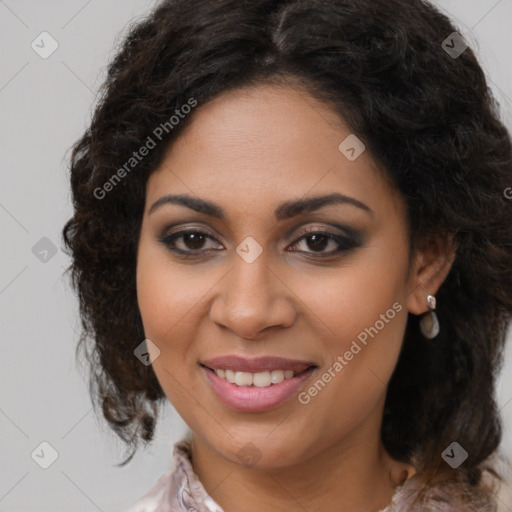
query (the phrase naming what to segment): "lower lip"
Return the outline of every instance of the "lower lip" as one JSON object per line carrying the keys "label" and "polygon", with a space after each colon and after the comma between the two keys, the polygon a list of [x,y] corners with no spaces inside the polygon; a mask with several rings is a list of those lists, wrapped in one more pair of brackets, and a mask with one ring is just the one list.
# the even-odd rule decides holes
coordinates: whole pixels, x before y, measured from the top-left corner
{"label": "lower lip", "polygon": [[298,376],[290,379],[286,379],[282,382],[278,384],[273,384],[267,387],[241,386],[231,383],[220,377],[214,372],[202,366],[201,367],[213,390],[224,403],[235,410],[243,412],[258,412],[268,410],[280,406],[292,397],[297,394],[301,386],[312,374],[316,368],[309,369]]}

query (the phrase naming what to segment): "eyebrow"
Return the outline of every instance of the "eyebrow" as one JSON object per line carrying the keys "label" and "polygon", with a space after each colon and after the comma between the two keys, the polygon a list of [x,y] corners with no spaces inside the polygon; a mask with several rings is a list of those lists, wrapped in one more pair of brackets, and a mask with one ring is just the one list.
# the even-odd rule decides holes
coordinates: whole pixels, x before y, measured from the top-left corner
{"label": "eyebrow", "polygon": [[[352,197],[337,193],[333,193],[325,195],[308,197],[285,202],[279,205],[273,213],[277,220],[285,220],[301,214],[315,211],[325,206],[336,204],[350,205],[358,208],[370,214],[375,213],[367,205]],[[184,206],[197,212],[223,220],[225,220],[226,216],[225,211],[219,206],[207,200],[197,198],[187,195],[167,195],[160,198],[152,204],[147,215],[150,215],[157,209],[165,204],[174,204]]]}

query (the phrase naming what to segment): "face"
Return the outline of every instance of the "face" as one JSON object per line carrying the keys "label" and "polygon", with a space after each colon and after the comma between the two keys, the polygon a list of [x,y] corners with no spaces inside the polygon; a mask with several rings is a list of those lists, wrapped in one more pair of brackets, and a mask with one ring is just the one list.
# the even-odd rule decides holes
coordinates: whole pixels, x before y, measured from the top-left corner
{"label": "face", "polygon": [[[195,109],[192,122],[170,148],[160,167],[149,177],[138,251],[137,282],[138,301],[146,336],[161,352],[152,351],[153,368],[165,394],[197,438],[226,459],[238,463],[245,450],[257,450],[258,467],[269,468],[295,464],[328,448],[371,431],[377,436],[387,386],[398,357],[404,334],[410,285],[407,280],[408,238],[404,203],[378,170],[367,149],[358,158],[338,147],[352,132],[326,107],[303,92],[282,86],[260,86],[229,92]],[[173,197],[188,196],[188,206]],[[331,195],[330,200],[306,201]]]}

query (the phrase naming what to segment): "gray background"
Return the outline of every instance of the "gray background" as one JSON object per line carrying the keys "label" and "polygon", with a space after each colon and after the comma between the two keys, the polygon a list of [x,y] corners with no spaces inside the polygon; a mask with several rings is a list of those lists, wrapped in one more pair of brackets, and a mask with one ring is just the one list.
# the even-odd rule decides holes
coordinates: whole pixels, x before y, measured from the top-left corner
{"label": "gray background", "polygon": [[[155,442],[146,452],[140,451],[128,466],[121,469],[113,466],[123,459],[122,445],[102,421],[95,418],[88,395],[86,378],[75,364],[75,350],[79,327],[76,302],[63,273],[69,262],[61,250],[60,231],[72,212],[67,177],[68,150],[87,125],[97,91],[115,44],[131,20],[144,14],[155,2],[148,0],[45,0],[0,0],[0,110],[2,117],[0,128],[1,159],[0,222],[2,236],[0,283],[1,344],[0,371],[0,511],[122,511],[150,489],[162,474],[172,468],[172,444],[186,433],[186,426],[169,404],[165,406]],[[504,122],[512,130],[512,0],[438,0],[437,4],[455,19],[458,29],[477,52],[495,93],[502,105]],[[509,343],[505,369],[499,381],[498,397],[505,423],[504,453],[512,455],[512,355]],[[48,31],[60,46],[48,59],[42,59],[30,45],[44,31]],[[58,459],[47,469],[42,469],[30,455],[45,440],[58,452]],[[512,510],[512,499],[502,496],[502,510]],[[57,251],[54,256],[50,250],[54,244]]]}

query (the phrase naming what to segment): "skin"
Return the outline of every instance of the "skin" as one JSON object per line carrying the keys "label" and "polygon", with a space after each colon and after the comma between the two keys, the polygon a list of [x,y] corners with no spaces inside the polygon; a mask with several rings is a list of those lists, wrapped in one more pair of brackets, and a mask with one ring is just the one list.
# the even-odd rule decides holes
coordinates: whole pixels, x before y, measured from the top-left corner
{"label": "skin", "polygon": [[[405,203],[396,190],[392,189],[367,150],[350,162],[337,147],[351,132],[332,111],[301,90],[287,86],[261,85],[228,92],[194,109],[192,122],[170,147],[160,167],[149,177],[138,251],[137,278],[138,301],[146,336],[161,350],[152,366],[165,394],[192,431],[193,467],[205,488],[225,511],[377,511],[387,506],[403,476],[413,477],[416,468],[391,458],[380,441],[385,394],[401,348],[408,312],[418,315],[427,311],[426,295],[435,294],[448,273],[455,253],[448,239],[435,239],[409,258]],[[315,362],[318,368],[301,390],[307,389],[345,352],[364,329],[371,326],[397,302],[404,307],[306,406],[295,397],[275,409],[257,413],[237,412],[224,405],[210,387],[197,362],[219,355],[234,354],[250,357],[272,355]],[[334,192],[350,196],[370,207],[371,213],[351,205],[332,205],[282,221],[275,220],[273,210],[284,201]],[[148,214],[152,204],[166,194],[186,194],[215,202],[227,212],[223,221],[178,205],[164,204]],[[302,236],[306,227],[344,235],[329,222],[348,227],[360,235],[361,245],[330,256],[339,246],[333,240],[320,247]],[[212,236],[199,243],[182,236],[174,244],[183,250],[203,252],[203,256],[178,257],[158,238],[167,233],[195,227]],[[250,235],[264,250],[250,265],[235,250]],[[250,441],[260,457],[254,466],[245,468],[236,454]]]}

